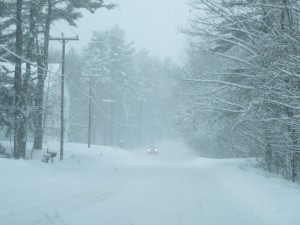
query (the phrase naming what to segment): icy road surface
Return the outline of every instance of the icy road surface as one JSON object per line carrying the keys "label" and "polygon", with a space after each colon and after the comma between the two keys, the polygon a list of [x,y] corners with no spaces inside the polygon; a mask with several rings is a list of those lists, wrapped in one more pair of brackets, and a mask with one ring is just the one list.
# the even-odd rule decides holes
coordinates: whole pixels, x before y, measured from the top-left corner
{"label": "icy road surface", "polygon": [[298,185],[292,184],[275,177],[270,177],[246,166],[247,160],[226,160],[196,159],[191,155],[186,147],[177,143],[168,143],[160,146],[160,155],[147,155],[143,149],[132,152],[110,148],[94,147],[90,151],[83,145],[67,144],[66,149],[66,156],[63,163],[45,164],[38,161],[19,161],[0,159],[1,176],[0,191],[0,225],[133,225],[279,225],[300,225],[300,190]]}

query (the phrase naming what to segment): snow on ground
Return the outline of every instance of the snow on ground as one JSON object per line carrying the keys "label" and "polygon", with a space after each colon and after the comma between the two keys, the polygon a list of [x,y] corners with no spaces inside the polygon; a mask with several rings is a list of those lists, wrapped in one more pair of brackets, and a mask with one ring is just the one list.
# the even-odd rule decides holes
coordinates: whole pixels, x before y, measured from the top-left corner
{"label": "snow on ground", "polygon": [[[293,225],[300,224],[300,217],[299,213],[300,207],[300,185],[283,180],[281,176],[274,175],[254,167],[254,163],[253,160],[238,159],[227,159],[225,160],[211,160],[212,166],[207,167],[203,170],[209,170],[209,173],[225,188],[238,198],[249,205],[254,210],[256,214],[266,218],[269,223],[272,224]],[[207,163],[207,159],[197,159],[197,166]]]}
{"label": "snow on ground", "polygon": [[[179,142],[166,142],[159,145],[159,155],[147,155],[145,149],[138,149],[131,151],[108,147],[94,146],[89,150],[84,144],[66,144],[64,161],[60,163],[57,159],[53,164],[42,163],[40,158],[32,161],[0,159],[0,225],[80,225],[84,224],[93,225],[239,225],[300,225],[300,189],[299,185],[288,182],[254,168],[248,159],[228,159],[224,160],[197,158],[189,149]],[[52,145],[49,150],[59,149],[57,145]]]}

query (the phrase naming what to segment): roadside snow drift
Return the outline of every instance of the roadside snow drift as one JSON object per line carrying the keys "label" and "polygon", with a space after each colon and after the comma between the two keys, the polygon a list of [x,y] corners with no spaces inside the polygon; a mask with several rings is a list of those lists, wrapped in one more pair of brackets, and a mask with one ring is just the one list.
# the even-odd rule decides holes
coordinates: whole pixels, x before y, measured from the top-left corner
{"label": "roadside snow drift", "polygon": [[[238,159],[220,160],[197,158],[182,144],[178,142],[168,142],[159,145],[159,155],[148,155],[145,149],[138,149],[131,151],[99,146],[94,146],[90,149],[81,144],[66,144],[64,162],[59,162],[57,157],[53,163],[42,163],[40,158],[32,161],[0,159],[1,182],[0,187],[0,225],[80,225],[84,224],[93,225],[203,225],[300,225],[300,190],[299,186],[270,175],[252,167],[251,161]],[[59,149],[54,144],[51,149]]]}

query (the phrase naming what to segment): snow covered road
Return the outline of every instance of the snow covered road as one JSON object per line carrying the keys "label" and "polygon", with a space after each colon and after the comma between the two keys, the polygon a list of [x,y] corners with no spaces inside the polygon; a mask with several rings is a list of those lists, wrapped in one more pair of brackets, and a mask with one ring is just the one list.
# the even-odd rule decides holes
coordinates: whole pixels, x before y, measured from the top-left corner
{"label": "snow covered road", "polygon": [[[65,218],[66,224],[87,224],[94,225],[98,224],[115,225],[125,224],[130,225],[150,225],[154,224],[161,225],[197,225],[201,224],[206,225],[217,225],[221,224],[236,225],[251,225],[255,224],[258,225],[267,224],[260,218],[248,207],[237,199],[207,174],[191,168],[182,167],[178,168],[166,167],[156,168],[150,168],[138,176],[135,175],[129,179],[133,182],[127,186],[124,190],[112,197],[98,204],[92,206],[75,214],[71,214]],[[139,179],[138,185],[134,180]]]}
{"label": "snow covered road", "polygon": [[[236,167],[241,161],[233,160],[225,160],[194,159],[184,152],[173,152],[161,149],[161,154],[156,156],[147,156],[144,151],[130,152],[97,147],[86,154],[77,145],[77,150],[71,150],[63,163],[43,164],[37,161],[21,161],[1,160],[0,167],[4,172],[0,187],[0,225],[80,225],[84,224],[91,225],[268,225],[284,225],[289,224],[300,225],[300,217],[296,213],[300,208],[300,190],[297,185],[290,185],[284,181],[277,179],[278,183],[273,185],[270,194],[265,188],[270,184],[267,178],[259,174],[242,170]],[[278,202],[271,198],[279,193],[288,193],[285,197],[279,198]],[[285,199],[289,204],[283,206]],[[292,202],[289,195],[293,195]],[[73,144],[71,149],[76,149]],[[102,158],[99,151],[103,153]],[[248,191],[249,187],[253,192]]]}

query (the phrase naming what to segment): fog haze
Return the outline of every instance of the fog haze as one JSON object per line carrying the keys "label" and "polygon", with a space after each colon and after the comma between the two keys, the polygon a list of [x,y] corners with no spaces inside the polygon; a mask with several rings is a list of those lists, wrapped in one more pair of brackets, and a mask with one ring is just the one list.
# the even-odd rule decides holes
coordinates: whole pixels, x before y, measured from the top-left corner
{"label": "fog haze", "polygon": [[[85,11],[82,18],[77,22],[77,27],[71,27],[66,24],[66,22],[58,22],[54,24],[52,31],[52,36],[60,36],[61,32],[64,32],[65,36],[73,36],[78,34],[80,39],[80,44],[76,43],[69,43],[68,47],[72,47],[79,50],[85,45],[82,43],[88,43],[92,35],[93,31],[107,30],[116,25],[119,25],[121,29],[124,29],[128,40],[133,41],[138,49],[146,48],[151,55],[161,57],[161,58],[168,57],[172,58],[173,60],[181,62],[183,58],[185,42],[184,43],[185,37],[180,31],[180,27],[185,24],[189,13],[187,2],[187,0],[166,0],[162,1],[158,0],[115,0],[110,2],[117,4],[118,7],[109,11],[104,9],[98,10],[93,14]],[[59,45],[52,43],[51,45],[55,48],[59,48]]]}
{"label": "fog haze", "polygon": [[0,0],[0,225],[210,225],[300,225],[300,19],[299,0],[89,0]]}

